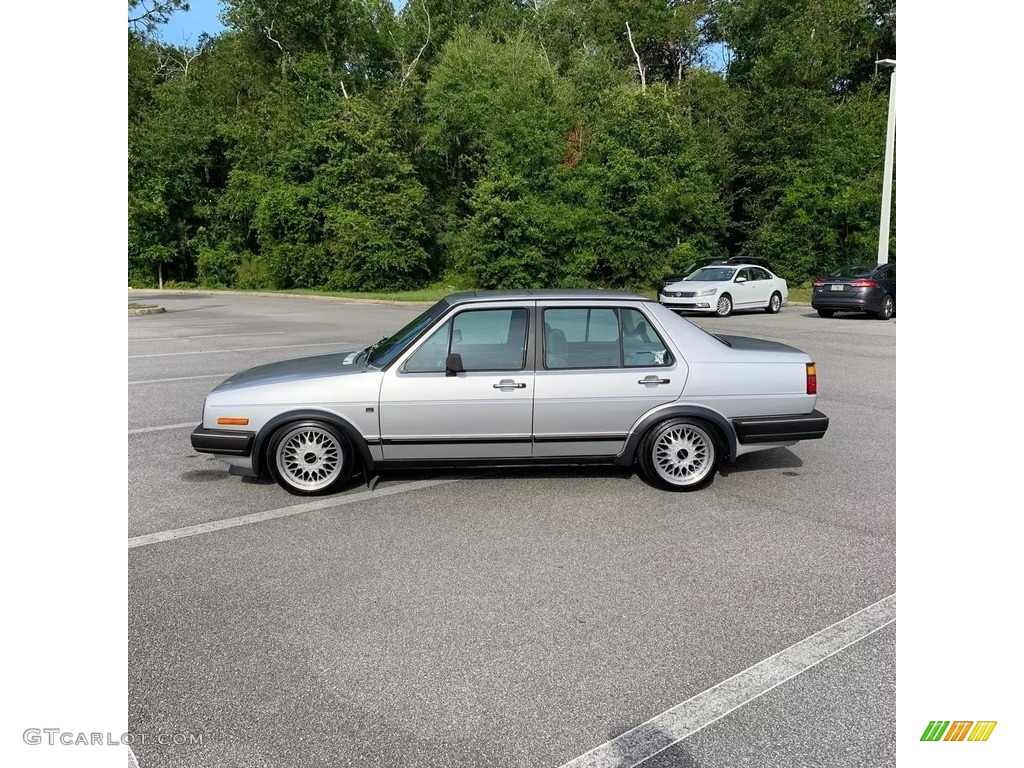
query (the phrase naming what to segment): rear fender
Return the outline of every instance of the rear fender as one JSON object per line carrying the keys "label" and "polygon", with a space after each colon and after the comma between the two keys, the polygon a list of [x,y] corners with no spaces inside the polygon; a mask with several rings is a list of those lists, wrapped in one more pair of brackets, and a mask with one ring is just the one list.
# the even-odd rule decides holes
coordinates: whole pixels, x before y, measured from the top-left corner
{"label": "rear fender", "polygon": [[726,449],[725,459],[732,460],[737,456],[737,437],[729,420],[721,414],[706,407],[695,405],[670,405],[644,415],[633,427],[622,451],[615,461],[616,465],[629,467],[634,463],[636,451],[642,438],[653,425],[667,418],[680,417],[696,417],[704,420],[716,427]]}

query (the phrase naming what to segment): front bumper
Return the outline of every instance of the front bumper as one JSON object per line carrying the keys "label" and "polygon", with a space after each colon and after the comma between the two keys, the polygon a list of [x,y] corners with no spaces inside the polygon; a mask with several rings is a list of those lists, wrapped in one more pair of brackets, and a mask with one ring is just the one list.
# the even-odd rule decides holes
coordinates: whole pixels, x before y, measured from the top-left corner
{"label": "front bumper", "polygon": [[247,457],[251,455],[252,447],[255,437],[255,433],[235,430],[218,430],[206,429],[200,424],[191,434],[191,444],[194,450],[201,453],[207,453],[222,456],[234,456]]}
{"label": "front bumper", "polygon": [[826,432],[829,424],[828,416],[815,409],[812,413],[807,414],[736,418],[732,420],[739,444],[745,444],[787,442],[822,438]]}
{"label": "front bumper", "polygon": [[659,297],[659,303],[667,308],[678,311],[714,312],[716,307],[717,297],[713,296],[704,297],[684,298],[668,297],[661,295]]}

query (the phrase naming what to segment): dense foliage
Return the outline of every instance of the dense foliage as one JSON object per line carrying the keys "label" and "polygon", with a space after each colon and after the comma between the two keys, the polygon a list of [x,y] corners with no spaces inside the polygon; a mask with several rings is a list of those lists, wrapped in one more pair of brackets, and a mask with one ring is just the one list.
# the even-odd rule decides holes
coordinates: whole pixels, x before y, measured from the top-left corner
{"label": "dense foliage", "polygon": [[889,76],[875,72],[875,59],[895,56],[895,0],[411,0],[396,12],[388,0],[225,0],[226,32],[190,47],[168,46],[158,38],[159,25],[182,0],[130,0],[128,43],[129,179],[128,242],[130,284],[148,287],[159,279],[226,287],[401,290],[438,282],[467,287],[644,287],[703,256],[749,255],[767,258],[785,278],[798,283],[842,264],[876,260]]}

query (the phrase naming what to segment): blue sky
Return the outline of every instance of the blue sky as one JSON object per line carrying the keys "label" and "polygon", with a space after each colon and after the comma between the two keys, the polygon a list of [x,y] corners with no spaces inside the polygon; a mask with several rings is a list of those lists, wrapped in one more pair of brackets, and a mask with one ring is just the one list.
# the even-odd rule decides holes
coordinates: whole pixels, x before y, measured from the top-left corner
{"label": "blue sky", "polygon": [[224,26],[218,18],[223,6],[219,0],[189,0],[190,10],[186,12],[180,11],[176,12],[167,23],[159,29],[160,36],[165,42],[173,44],[181,44],[183,34],[192,44],[196,43],[200,34],[206,32],[213,35],[223,30]]}
{"label": "blue sky", "polygon": [[[192,44],[196,43],[200,34],[204,32],[214,35],[223,30],[224,26],[220,21],[218,17],[223,7],[220,0],[189,0],[190,8],[188,12],[177,11],[168,22],[159,29],[160,36],[165,42],[173,44],[181,44],[184,35]],[[392,0],[394,7],[401,8],[404,4],[404,0]]]}

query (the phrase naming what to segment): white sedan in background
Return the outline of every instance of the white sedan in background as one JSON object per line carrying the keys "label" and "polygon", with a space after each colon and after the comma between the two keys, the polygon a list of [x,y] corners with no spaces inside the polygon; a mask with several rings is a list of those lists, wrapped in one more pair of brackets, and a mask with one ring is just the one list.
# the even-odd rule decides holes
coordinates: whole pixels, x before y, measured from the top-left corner
{"label": "white sedan in background", "polygon": [[771,314],[777,313],[788,301],[788,287],[786,281],[761,266],[749,264],[708,266],[697,270],[681,281],[664,286],[659,295],[659,302],[664,306],[675,311],[689,311],[713,313],[720,317],[727,317],[735,310],[762,309]]}

